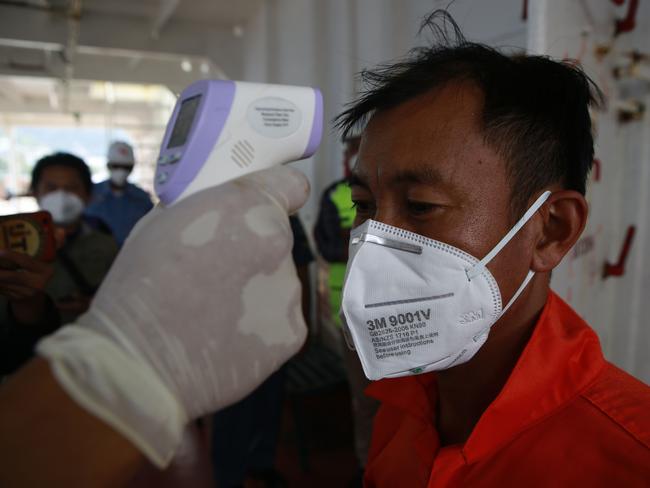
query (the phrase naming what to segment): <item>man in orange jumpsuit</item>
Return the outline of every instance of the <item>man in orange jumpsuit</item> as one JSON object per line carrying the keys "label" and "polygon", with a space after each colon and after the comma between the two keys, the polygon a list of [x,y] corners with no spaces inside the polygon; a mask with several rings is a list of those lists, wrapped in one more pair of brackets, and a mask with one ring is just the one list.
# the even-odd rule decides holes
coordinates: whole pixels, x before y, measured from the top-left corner
{"label": "man in orange jumpsuit", "polygon": [[[366,487],[449,487],[650,486],[650,388],[605,360],[595,332],[549,288],[551,273],[580,236],[589,213],[584,190],[594,154],[589,108],[598,106],[600,92],[579,68],[537,56],[507,56],[485,46],[466,42],[458,30],[452,36],[436,28],[437,15],[428,19],[434,32],[442,32],[440,44],[414,52],[408,60],[364,75],[371,87],[337,120],[345,133],[365,123],[359,158],[352,180],[352,197],[358,211],[354,227],[369,223],[351,244],[342,310],[367,375],[378,379],[365,392],[383,402],[375,419],[365,483]],[[415,352],[404,355],[376,347],[378,331],[389,330],[396,315],[375,319],[376,308],[449,297],[455,294],[413,299],[407,292],[416,288],[411,275],[423,281],[436,278],[417,273],[427,265],[427,246],[451,251],[452,259],[477,260],[487,255],[537,200],[519,231],[489,261],[486,272],[494,277],[504,304],[512,302],[487,329],[488,339],[472,353],[445,349],[442,334],[451,334],[458,323],[434,333],[441,357],[426,365],[410,362]],[[395,300],[372,304],[367,300],[392,286]],[[463,325],[484,317],[481,308],[459,321]],[[391,334],[382,345],[399,344],[399,334]],[[444,316],[445,306],[441,299],[435,313]],[[452,290],[467,285],[461,283],[446,283]],[[423,319],[432,313],[421,305]],[[367,237],[374,228],[385,232]],[[424,254],[413,258],[413,247]]]}

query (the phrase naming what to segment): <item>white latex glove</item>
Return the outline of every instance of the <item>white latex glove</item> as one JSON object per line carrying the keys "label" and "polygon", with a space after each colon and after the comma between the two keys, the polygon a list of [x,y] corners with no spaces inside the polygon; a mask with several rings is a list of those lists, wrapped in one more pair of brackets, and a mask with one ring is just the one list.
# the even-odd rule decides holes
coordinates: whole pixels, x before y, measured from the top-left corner
{"label": "white latex glove", "polygon": [[292,234],[287,216],[304,204],[310,190],[306,179],[300,172],[284,167],[260,172],[202,192],[167,208],[156,208],[139,223],[125,245],[85,315],[39,344],[38,352],[49,359],[55,377],[75,400],[134,442],[156,465],[163,467],[169,462],[180,440],[186,422],[215,411],[244,397],[301,348],[307,334],[301,311],[300,286],[292,260]]}

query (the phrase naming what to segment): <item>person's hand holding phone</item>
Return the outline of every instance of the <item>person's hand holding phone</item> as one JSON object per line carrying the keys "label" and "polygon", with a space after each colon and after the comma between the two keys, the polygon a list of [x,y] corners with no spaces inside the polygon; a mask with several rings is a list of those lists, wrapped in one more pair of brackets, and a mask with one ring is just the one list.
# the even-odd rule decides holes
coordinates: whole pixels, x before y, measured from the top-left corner
{"label": "person's hand holding phone", "polygon": [[2,265],[0,269],[0,295],[5,296],[9,301],[9,306],[14,317],[18,323],[28,325],[40,323],[48,310],[48,298],[44,290],[47,284],[54,274],[54,265],[39,260],[26,254],[5,250],[0,250],[0,261]]}

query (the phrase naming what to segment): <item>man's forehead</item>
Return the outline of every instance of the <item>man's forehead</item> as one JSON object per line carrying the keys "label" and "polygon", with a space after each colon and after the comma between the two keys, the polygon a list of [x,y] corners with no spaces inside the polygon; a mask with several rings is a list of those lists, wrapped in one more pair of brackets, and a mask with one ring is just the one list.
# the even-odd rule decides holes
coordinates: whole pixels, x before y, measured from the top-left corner
{"label": "man's forehead", "polygon": [[450,82],[435,89],[423,93],[392,107],[379,110],[372,115],[362,135],[361,147],[369,141],[375,143],[378,138],[382,140],[390,139],[392,134],[397,134],[401,137],[409,136],[413,138],[443,135],[454,129],[463,127],[468,131],[482,131],[481,117],[483,109],[484,99],[482,90],[472,82]]}
{"label": "man's forehead", "polygon": [[44,168],[41,175],[41,180],[45,180],[61,182],[61,181],[70,182],[82,182],[82,177],[76,169],[67,166],[61,165],[55,165]]}
{"label": "man's forehead", "polygon": [[433,92],[422,95],[393,108],[376,113],[368,123],[362,135],[359,159],[354,170],[360,180],[366,181],[379,177],[386,181],[427,183],[431,184],[444,183],[485,177],[485,161],[495,161],[496,153],[485,144],[480,118],[483,101],[482,92],[474,84],[465,83],[458,85],[450,85]]}

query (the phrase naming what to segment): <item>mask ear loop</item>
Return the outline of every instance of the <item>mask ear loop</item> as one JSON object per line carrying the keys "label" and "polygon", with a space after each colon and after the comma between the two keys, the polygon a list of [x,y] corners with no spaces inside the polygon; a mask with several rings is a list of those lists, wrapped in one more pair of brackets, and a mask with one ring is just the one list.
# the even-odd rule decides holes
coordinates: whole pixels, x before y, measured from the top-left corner
{"label": "mask ear loop", "polygon": [[[483,259],[472,268],[465,271],[469,281],[479,275],[486,271],[486,266],[516,234],[541,207],[552,193],[546,190],[532,205],[512,228]],[[504,315],[521,294],[534,276],[534,271],[529,270],[524,280],[512,297],[495,320],[497,320]],[[483,330],[473,338],[476,342],[490,327]]]}
{"label": "mask ear loop", "polygon": [[[494,320],[495,322],[501,318],[507,312],[510,307],[526,288],[535,275],[535,272],[529,270],[523,282],[519,287],[508,303],[501,311]],[[473,338],[475,343],[484,335],[488,332],[492,326],[490,325],[477,334]]]}
{"label": "mask ear loop", "polygon": [[510,300],[503,309],[500,314],[500,316],[503,316],[524,290],[535,274],[532,270],[529,270],[526,277],[520,286],[514,294]]}
{"label": "mask ear loop", "polygon": [[[551,194],[551,191],[545,191],[533,204],[502,239],[501,239],[487,255],[472,268],[466,270],[466,274],[469,281],[486,271],[486,266],[521,229],[539,209],[546,201]],[[532,276],[528,277],[524,281],[525,285],[529,282]],[[518,289],[518,293],[522,292]],[[530,271],[529,274],[534,272]]]}
{"label": "mask ear loop", "polygon": [[[535,274],[532,270],[529,270],[526,277],[520,286],[507,304],[501,311],[498,315],[494,320],[495,322],[505,314],[511,306],[517,299],[524,290],[528,284]],[[472,338],[475,342],[479,340],[480,337],[490,330],[491,326],[489,326],[482,330]]]}

